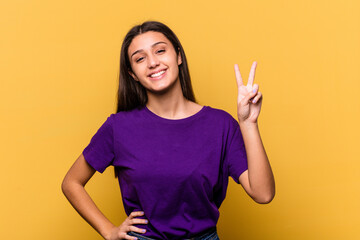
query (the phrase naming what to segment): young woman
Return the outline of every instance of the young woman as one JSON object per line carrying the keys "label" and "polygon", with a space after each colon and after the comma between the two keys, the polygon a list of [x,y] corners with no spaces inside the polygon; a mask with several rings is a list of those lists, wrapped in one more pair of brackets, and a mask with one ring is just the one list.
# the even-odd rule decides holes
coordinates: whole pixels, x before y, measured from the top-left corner
{"label": "young woman", "polygon": [[[274,177],[262,143],[257,123],[262,101],[262,97],[258,85],[253,84],[256,62],[252,66],[247,86],[244,85],[237,65],[235,65],[235,73],[238,86],[238,121],[225,111],[196,103],[191,84],[185,53],[176,35],[164,24],[151,21],[134,27],[129,31],[124,40],[121,51],[117,114],[111,114],[101,126],[65,176],[62,185],[62,190],[69,201],[78,212],[103,238],[108,240],[123,239],[181,239],[212,240],[219,239],[215,228],[219,217],[218,209],[225,198],[229,175],[241,186],[256,203],[268,203],[273,199],[275,192]],[[96,206],[83,187],[97,170],[102,173],[109,165],[114,166],[120,187],[125,211],[128,216],[120,226],[116,226],[109,221]]]}

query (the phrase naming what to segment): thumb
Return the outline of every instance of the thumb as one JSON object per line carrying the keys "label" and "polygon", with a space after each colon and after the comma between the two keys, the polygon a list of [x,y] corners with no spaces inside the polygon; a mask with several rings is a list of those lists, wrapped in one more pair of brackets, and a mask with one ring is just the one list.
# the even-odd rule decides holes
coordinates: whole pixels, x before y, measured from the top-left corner
{"label": "thumb", "polygon": [[241,104],[241,105],[245,106],[245,105],[249,104],[250,100],[251,99],[256,96],[257,92],[257,89],[252,89],[254,90],[250,92],[242,99]]}

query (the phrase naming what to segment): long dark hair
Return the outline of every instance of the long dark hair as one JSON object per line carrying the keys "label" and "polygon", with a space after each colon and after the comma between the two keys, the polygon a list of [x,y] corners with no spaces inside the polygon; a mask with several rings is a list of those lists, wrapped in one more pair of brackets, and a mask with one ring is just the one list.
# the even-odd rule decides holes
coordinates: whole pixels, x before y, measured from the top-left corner
{"label": "long dark hair", "polygon": [[172,30],[164,24],[156,21],[147,21],[139,25],[134,26],[126,35],[123,42],[120,55],[120,63],[119,82],[117,98],[117,112],[131,110],[145,105],[148,100],[145,88],[141,85],[139,81],[135,81],[129,73],[129,71],[132,71],[128,54],[128,49],[133,39],[140,34],[150,31],[160,32],[171,42],[176,52],[181,55],[182,62],[179,66],[179,78],[183,94],[185,98],[191,101],[196,102],[191,83],[190,75],[184,50],[179,40]]}

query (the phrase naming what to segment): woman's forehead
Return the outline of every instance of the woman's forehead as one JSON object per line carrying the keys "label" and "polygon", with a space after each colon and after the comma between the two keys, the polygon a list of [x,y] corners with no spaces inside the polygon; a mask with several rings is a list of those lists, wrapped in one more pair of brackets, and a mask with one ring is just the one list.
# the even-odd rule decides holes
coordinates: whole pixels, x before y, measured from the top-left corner
{"label": "woman's forehead", "polygon": [[159,32],[151,31],[150,31],[140,34],[135,37],[134,38],[129,46],[128,53],[131,54],[136,51],[143,50],[150,48],[151,48],[156,45],[156,43],[162,42],[166,44],[170,44],[171,45],[170,41],[165,37],[165,35]]}

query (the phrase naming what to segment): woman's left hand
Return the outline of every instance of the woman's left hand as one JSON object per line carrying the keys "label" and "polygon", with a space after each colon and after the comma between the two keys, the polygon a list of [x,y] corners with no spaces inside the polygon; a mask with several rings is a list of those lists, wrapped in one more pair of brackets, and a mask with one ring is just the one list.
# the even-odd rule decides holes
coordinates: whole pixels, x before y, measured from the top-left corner
{"label": "woman's left hand", "polygon": [[257,62],[253,62],[246,87],[243,83],[239,68],[236,63],[234,67],[238,88],[238,98],[237,102],[238,108],[238,115],[239,123],[256,123],[260,112],[262,101],[262,95],[259,91],[259,87],[257,84],[253,84],[255,75],[256,65],[257,67]]}

